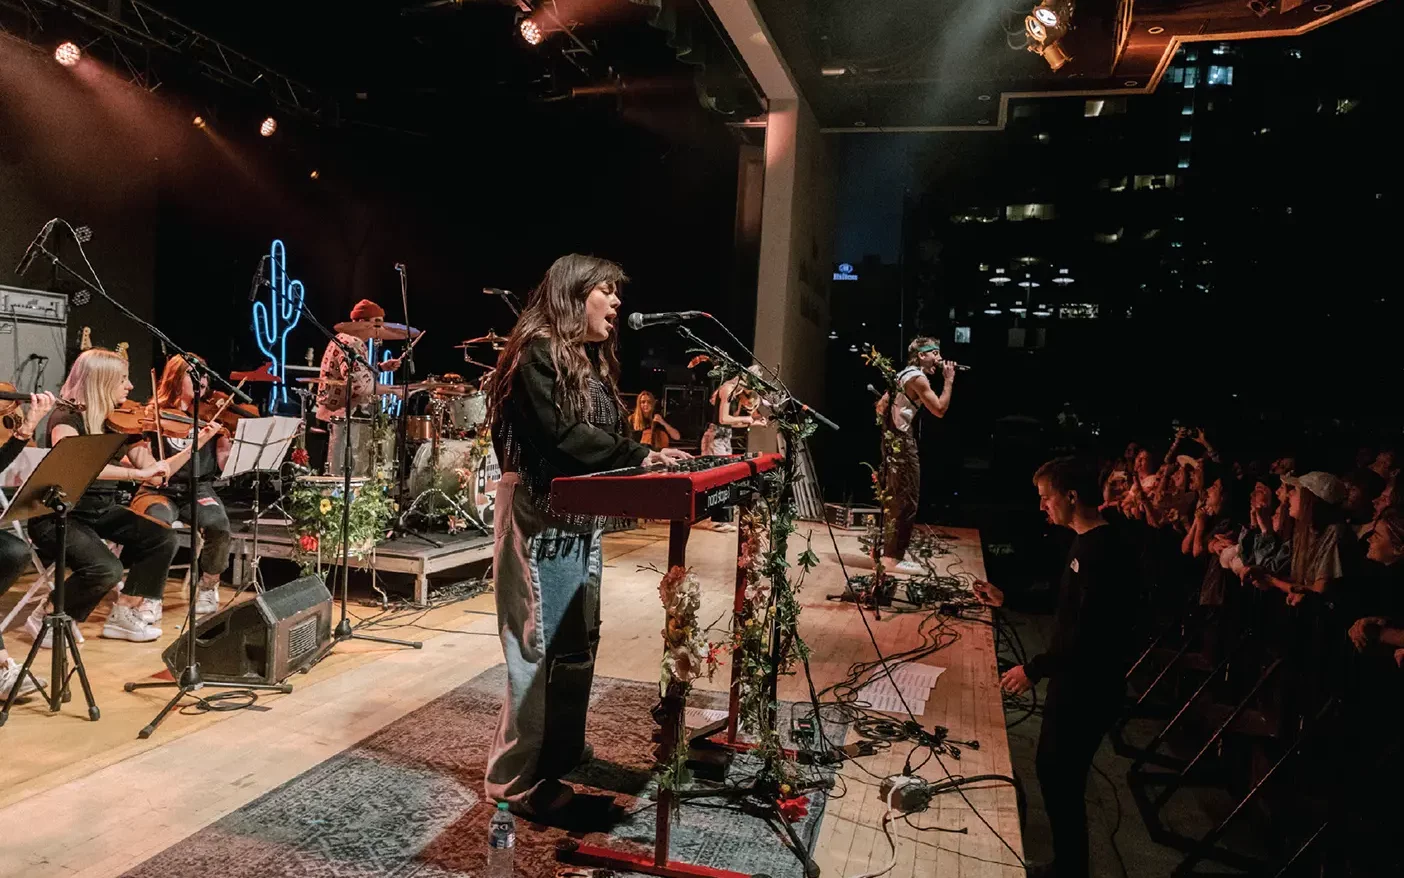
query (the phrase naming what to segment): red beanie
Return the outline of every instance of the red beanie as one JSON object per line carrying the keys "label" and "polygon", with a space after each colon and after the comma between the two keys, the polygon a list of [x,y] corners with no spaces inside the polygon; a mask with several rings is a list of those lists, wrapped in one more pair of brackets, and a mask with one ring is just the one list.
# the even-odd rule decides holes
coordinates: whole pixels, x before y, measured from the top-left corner
{"label": "red beanie", "polygon": [[374,302],[367,299],[362,299],[352,308],[350,316],[352,320],[383,320],[385,313],[383,308]]}

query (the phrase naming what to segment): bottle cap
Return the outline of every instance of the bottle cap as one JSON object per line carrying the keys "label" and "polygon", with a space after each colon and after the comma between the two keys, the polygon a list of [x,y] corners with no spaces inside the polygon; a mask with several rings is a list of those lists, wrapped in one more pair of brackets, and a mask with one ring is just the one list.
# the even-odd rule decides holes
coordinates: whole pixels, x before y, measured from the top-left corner
{"label": "bottle cap", "polygon": [[502,801],[497,803],[497,809],[500,811],[504,811],[508,810],[509,806],[507,802]]}

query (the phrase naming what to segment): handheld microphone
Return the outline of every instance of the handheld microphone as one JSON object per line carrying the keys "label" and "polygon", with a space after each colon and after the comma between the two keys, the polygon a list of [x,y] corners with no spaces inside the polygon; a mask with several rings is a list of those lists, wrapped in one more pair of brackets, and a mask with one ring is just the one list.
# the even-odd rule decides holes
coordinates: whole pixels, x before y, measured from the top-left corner
{"label": "handheld microphone", "polygon": [[954,366],[956,370],[964,372],[971,371],[972,367],[946,360],[942,360],[941,363],[949,363]]}
{"label": "handheld microphone", "polygon": [[265,272],[265,268],[270,257],[267,253],[261,257],[254,277],[251,283],[249,299],[251,303],[256,300],[259,290],[268,284]]}
{"label": "handheld microphone", "polygon": [[36,236],[30,243],[15,270],[16,276],[23,276],[30,268],[34,260],[46,246],[56,224],[57,220],[51,220],[44,225]]}
{"label": "handheld microphone", "polygon": [[630,314],[627,319],[627,324],[631,329],[636,330],[655,325],[673,325],[691,320],[710,317],[707,312],[693,310],[689,311],[661,312],[648,314],[636,312]]}

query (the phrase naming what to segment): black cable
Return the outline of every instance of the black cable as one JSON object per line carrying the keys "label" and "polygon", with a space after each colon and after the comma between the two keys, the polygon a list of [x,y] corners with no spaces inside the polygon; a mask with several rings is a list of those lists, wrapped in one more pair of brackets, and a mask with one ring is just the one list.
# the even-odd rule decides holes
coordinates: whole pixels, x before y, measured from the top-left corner
{"label": "black cable", "polygon": [[[258,695],[256,691],[245,689],[229,689],[204,697],[196,697],[195,702],[183,706],[180,711],[181,715],[191,716],[211,712],[231,712],[250,708],[254,706],[258,700]],[[224,704],[220,702],[231,701],[235,699],[239,699],[238,703],[230,704]]]}
{"label": "black cable", "polygon": [[1118,789],[1111,779],[1094,760],[1092,764],[1093,769],[1108,783],[1115,806],[1116,814],[1115,823],[1110,830],[1109,839],[1113,850],[1118,861],[1123,878],[1129,878],[1127,867],[1117,839],[1122,824],[1123,814]]}

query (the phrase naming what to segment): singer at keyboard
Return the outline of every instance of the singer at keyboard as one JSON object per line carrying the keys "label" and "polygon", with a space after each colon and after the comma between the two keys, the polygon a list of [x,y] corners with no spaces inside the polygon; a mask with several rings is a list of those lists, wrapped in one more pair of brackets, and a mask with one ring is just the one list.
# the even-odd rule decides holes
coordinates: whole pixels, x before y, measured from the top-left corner
{"label": "singer at keyboard", "polygon": [[584,736],[600,627],[603,517],[591,513],[561,512],[551,504],[551,483],[556,478],[685,459],[689,456],[674,449],[655,451],[629,438],[619,393],[615,326],[625,274],[617,264],[590,256],[570,255],[557,259],[530,297],[499,358],[497,368],[483,386],[489,401],[488,420],[503,474],[495,502],[493,571],[499,628],[507,668],[508,690],[487,765],[486,794],[529,818],[560,809],[574,793],[560,778],[593,756]]}

